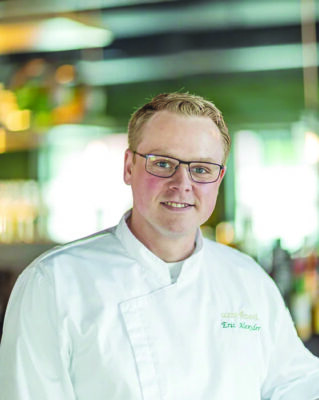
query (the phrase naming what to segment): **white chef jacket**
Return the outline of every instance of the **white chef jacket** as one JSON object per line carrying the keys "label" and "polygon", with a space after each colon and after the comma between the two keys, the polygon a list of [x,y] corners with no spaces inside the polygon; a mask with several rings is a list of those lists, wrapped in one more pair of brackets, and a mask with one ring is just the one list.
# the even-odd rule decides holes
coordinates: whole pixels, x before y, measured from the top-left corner
{"label": "white chef jacket", "polygon": [[32,263],[19,277],[9,301],[0,353],[0,400],[242,400],[311,400],[319,398],[319,360],[307,350],[297,336],[289,314],[274,283],[252,259],[238,251],[205,239],[198,232],[196,251],[183,262],[181,271],[175,283],[171,283],[168,264],[157,257],[135,238],[128,228],[124,216],[119,225],[106,231],[47,252]]}

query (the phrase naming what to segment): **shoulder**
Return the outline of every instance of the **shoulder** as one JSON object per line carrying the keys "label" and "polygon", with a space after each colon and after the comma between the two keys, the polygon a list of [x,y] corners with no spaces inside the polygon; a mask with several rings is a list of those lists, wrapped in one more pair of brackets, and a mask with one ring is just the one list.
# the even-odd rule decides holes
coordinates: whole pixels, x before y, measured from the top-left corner
{"label": "shoulder", "polygon": [[210,253],[210,255],[219,261],[230,266],[234,265],[238,268],[251,268],[255,269],[257,266],[258,270],[260,267],[253,258],[235,248],[221,244],[211,240],[205,238],[204,243],[206,252]]}
{"label": "shoulder", "polygon": [[228,282],[233,282],[236,284],[240,283],[243,287],[247,286],[251,287],[255,286],[256,288],[261,287],[266,290],[277,291],[277,288],[274,282],[267,272],[250,256],[234,248],[212,241],[208,239],[204,239],[205,249],[207,255],[208,263],[213,265],[215,270],[217,270],[219,275],[228,280]]}
{"label": "shoulder", "polygon": [[79,266],[91,259],[92,261],[100,258],[102,254],[115,253],[121,245],[116,237],[114,233],[115,227],[110,228],[62,245],[56,246],[37,257],[26,269],[25,271],[35,270],[36,271],[43,271],[52,267],[56,267],[62,264],[64,269],[67,269],[67,266],[75,264]]}
{"label": "shoulder", "polygon": [[269,316],[282,315],[285,311],[285,304],[276,284],[266,271],[251,257],[236,249],[205,239],[206,257],[205,265],[208,272],[208,278],[212,283],[213,290],[217,290],[225,303],[240,304],[250,310],[256,312],[268,320]]}

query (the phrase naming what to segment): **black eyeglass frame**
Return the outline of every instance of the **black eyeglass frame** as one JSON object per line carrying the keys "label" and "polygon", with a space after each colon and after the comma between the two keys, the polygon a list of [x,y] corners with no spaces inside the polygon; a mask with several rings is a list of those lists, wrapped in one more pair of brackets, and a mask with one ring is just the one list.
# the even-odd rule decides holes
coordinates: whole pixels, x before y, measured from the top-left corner
{"label": "black eyeglass frame", "polygon": [[[145,171],[150,174],[157,177],[162,178],[169,178],[173,176],[179,168],[180,164],[184,164],[188,165],[188,169],[190,176],[193,181],[197,183],[204,184],[215,183],[219,178],[221,174],[225,167],[223,164],[213,163],[214,162],[198,161],[184,161],[170,156],[155,154],[142,154],[136,151],[133,151],[134,156],[136,154],[144,158],[145,158]],[[148,171],[146,167],[147,163],[147,159],[154,156],[157,157],[161,157],[175,160],[179,163],[178,164],[172,174],[168,176],[160,176],[152,173]],[[215,165],[219,167],[219,172],[218,176],[215,180],[211,181],[201,182],[194,179],[191,172],[190,168],[190,164],[192,164],[193,163],[202,163],[206,164]]]}

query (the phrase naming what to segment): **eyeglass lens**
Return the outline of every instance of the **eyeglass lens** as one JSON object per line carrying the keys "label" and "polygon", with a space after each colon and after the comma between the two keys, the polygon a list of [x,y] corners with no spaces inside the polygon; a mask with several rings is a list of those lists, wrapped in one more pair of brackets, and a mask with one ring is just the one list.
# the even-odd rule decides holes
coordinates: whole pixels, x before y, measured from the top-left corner
{"label": "eyeglass lens", "polygon": [[[163,177],[169,177],[173,175],[176,171],[180,163],[178,160],[172,158],[160,156],[151,155],[146,158],[146,170],[150,173],[156,176]],[[189,169],[192,179],[197,182],[213,182],[217,180],[220,174],[221,167],[216,164],[207,163],[203,162],[193,162],[189,164]]]}

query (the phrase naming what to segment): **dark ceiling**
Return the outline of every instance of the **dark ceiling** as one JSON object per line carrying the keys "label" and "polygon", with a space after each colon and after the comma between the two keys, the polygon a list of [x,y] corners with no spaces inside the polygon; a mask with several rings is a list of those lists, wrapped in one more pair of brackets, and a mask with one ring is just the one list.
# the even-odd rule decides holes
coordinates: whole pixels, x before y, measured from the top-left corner
{"label": "dark ceiling", "polygon": [[[106,86],[109,95],[108,112],[120,119],[146,98],[160,91],[184,89],[218,99],[217,103],[229,114],[235,123],[286,122],[298,119],[303,107],[303,67],[301,39],[301,5],[303,0],[234,0],[230,1],[220,0],[173,0],[161,1],[123,0],[93,0],[87,1],[57,0],[53,2],[48,0],[20,1],[7,0],[0,3],[0,19],[4,22],[28,20],[65,14],[93,18],[102,26],[110,28],[114,36],[113,42],[102,50],[86,49],[57,52],[33,52],[9,54],[1,58],[3,66],[11,67],[39,55],[53,62],[72,62],[77,65],[84,83],[93,86]],[[318,3],[311,15],[318,22]],[[3,68],[3,74],[9,69]]]}

